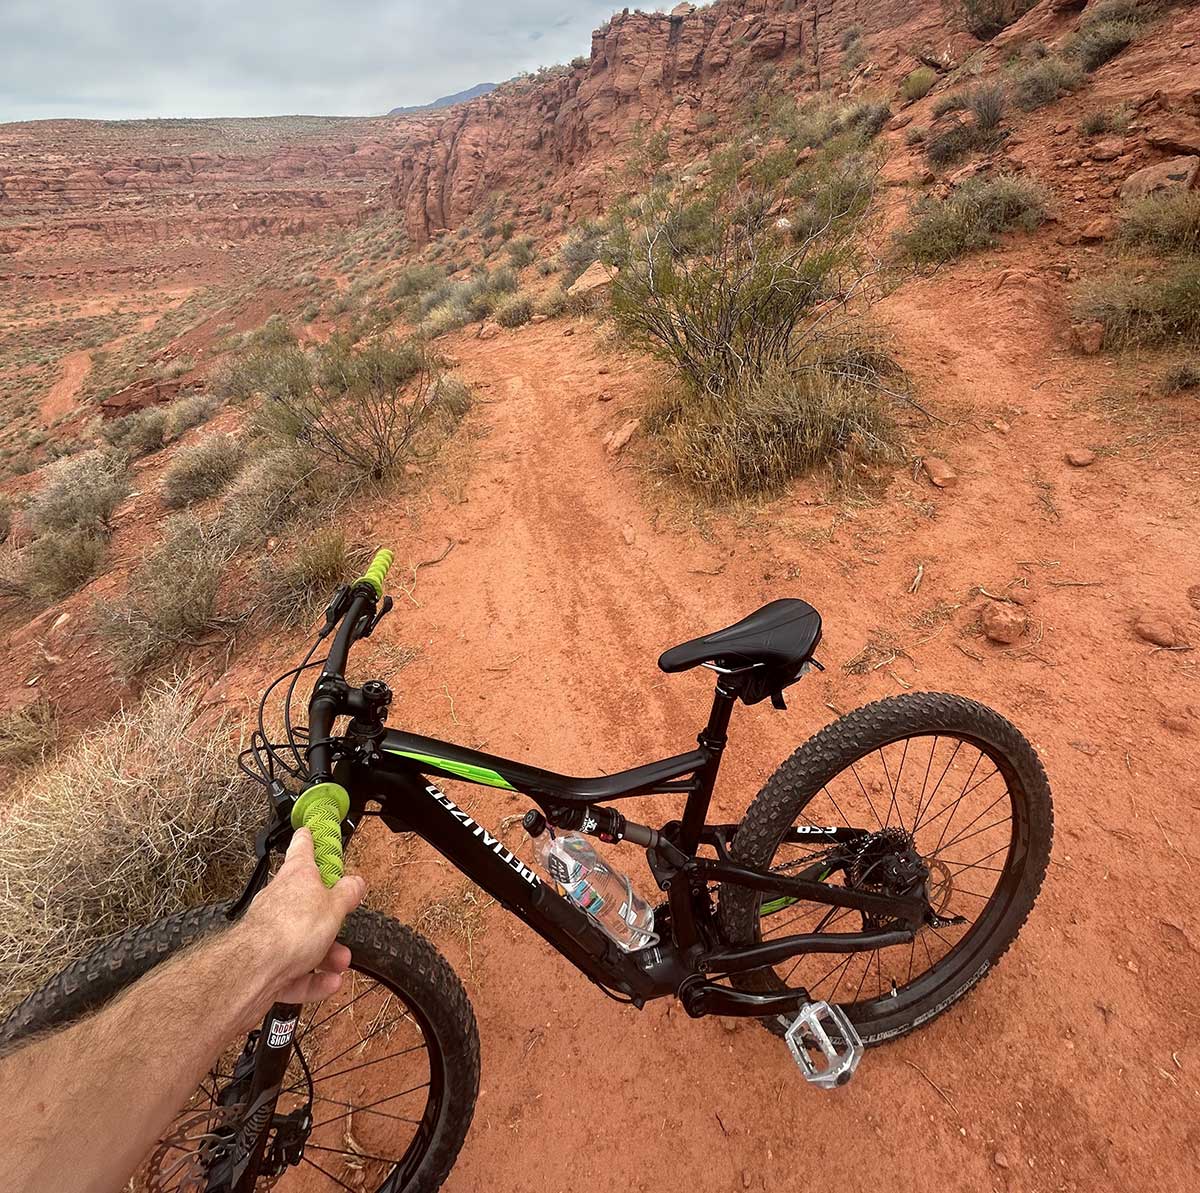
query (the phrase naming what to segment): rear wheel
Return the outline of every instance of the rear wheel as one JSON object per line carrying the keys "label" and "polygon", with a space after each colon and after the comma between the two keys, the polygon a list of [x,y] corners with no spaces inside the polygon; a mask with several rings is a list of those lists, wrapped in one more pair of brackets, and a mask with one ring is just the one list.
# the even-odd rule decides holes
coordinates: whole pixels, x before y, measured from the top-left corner
{"label": "rear wheel", "polygon": [[[1013,942],[1037,895],[1048,863],[1052,834],[1052,809],[1046,776],[1031,746],[1013,725],[991,709],[961,697],[936,693],[918,693],[883,700],[853,711],[822,730],[784,762],[755,799],[735,836],[731,852],[737,862],[787,873],[805,869],[837,855],[829,846],[783,840],[792,825],[846,826],[867,831],[846,863],[831,869],[830,881],[865,890],[888,891],[888,883],[917,865],[928,871],[924,891],[941,923],[923,928],[911,943],[851,954],[809,954],[732,979],[739,988],[762,992],[804,987],[813,998],[840,1004],[868,1045],[903,1035],[940,1014],[979,981]],[[732,944],[748,944],[798,933],[864,931],[887,927],[855,911],[781,899],[728,884],[720,890],[720,923]],[[775,1017],[761,1022],[778,1035],[787,1024]]]}
{"label": "rear wheel", "polygon": [[[352,968],[336,997],[304,1008],[296,1033],[296,1048],[276,1108],[277,1116],[310,1107],[312,1125],[299,1166],[289,1167],[277,1178],[261,1176],[255,1188],[293,1191],[338,1190],[430,1193],[441,1185],[458,1155],[472,1117],[479,1081],[479,1042],[473,1014],[462,984],[435,948],[410,929],[377,913],[359,909],[346,920],[340,939],[352,949]],[[17,1007],[0,1026],[0,1046],[66,1024],[98,1008],[176,952],[227,924],[221,906],[191,910],[122,934],[63,972]],[[205,1188],[214,1150],[239,1122],[240,1106],[226,1094],[243,1051],[240,1040],[218,1062],[140,1170],[131,1188],[162,1193]]]}

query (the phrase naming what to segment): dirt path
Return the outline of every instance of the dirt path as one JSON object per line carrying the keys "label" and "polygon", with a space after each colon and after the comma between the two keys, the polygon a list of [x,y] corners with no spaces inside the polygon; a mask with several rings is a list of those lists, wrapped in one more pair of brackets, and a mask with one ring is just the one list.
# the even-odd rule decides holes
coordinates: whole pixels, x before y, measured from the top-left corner
{"label": "dirt path", "polygon": [[[1200,638],[1185,590],[1200,577],[1194,497],[1179,486],[1180,455],[1163,472],[1117,454],[1080,473],[1061,462],[1062,448],[1118,435],[1076,406],[1016,291],[998,307],[993,279],[919,285],[890,316],[913,366],[943,409],[1011,420],[1008,436],[961,423],[940,435],[963,480],[947,494],[898,478],[883,505],[849,514],[800,493],[753,516],[715,522],[704,532],[658,513],[632,452],[614,464],[600,439],[634,410],[642,365],[601,355],[586,328],[567,339],[559,322],[460,347],[464,372],[488,386],[465,486],[380,514],[369,529],[413,563],[455,549],[419,579],[375,648],[415,644],[423,653],[398,676],[393,722],[576,774],[613,769],[687,747],[708,706],[705,676],[662,677],[653,664],[660,649],[787,593],[808,597],[826,616],[825,675],[793,688],[790,713],[739,711],[718,799],[719,814],[737,817],[780,757],[840,709],[911,687],[954,689],[992,703],[1024,727],[1047,762],[1058,806],[1055,859],[1035,915],[1011,955],[970,998],[914,1037],[869,1054],[851,1088],[828,1096],[804,1087],[783,1048],[753,1024],[690,1020],[663,1001],[640,1012],[613,1005],[515,921],[491,907],[469,953],[459,940],[439,941],[465,978],[480,1020],[485,1068],[476,1121],[449,1190],[692,1189],[925,1188],[1051,1190],[1136,1186],[1183,1190],[1198,1153],[1194,988],[1197,980],[1195,710],[1200,701],[1194,655],[1155,651],[1129,634],[1129,611],[1147,602],[1168,608]],[[454,879],[427,851],[371,838],[362,858],[382,901],[407,916]],[[1004,651],[973,636],[979,584],[995,593],[1014,580],[1028,584],[1036,641]],[[906,653],[863,678],[841,670],[879,627],[895,632]],[[492,828],[528,806],[517,797],[459,788],[457,797]],[[635,876],[646,872],[634,849],[620,855]],[[926,578],[916,595],[907,592],[919,562]]]}
{"label": "dirt path", "polygon": [[63,359],[63,373],[43,398],[40,407],[40,415],[43,426],[50,427],[74,411],[76,396],[91,366],[91,352],[87,349],[80,349],[67,354]]}

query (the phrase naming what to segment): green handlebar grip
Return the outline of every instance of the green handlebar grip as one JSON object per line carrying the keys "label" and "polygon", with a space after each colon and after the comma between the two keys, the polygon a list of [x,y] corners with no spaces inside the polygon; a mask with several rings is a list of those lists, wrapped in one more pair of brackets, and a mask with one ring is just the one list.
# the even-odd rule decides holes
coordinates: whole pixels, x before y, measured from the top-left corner
{"label": "green handlebar grip", "polygon": [[364,583],[369,585],[374,589],[377,599],[383,596],[383,581],[392,564],[394,557],[393,552],[387,549],[381,549],[376,554],[366,572],[355,583]]}
{"label": "green handlebar grip", "polygon": [[323,882],[328,887],[332,887],[343,876],[343,860],[341,823],[349,810],[349,796],[344,787],[337,783],[327,782],[311,786],[298,799],[292,809],[291,822],[294,829],[308,827],[313,838],[315,860]]}

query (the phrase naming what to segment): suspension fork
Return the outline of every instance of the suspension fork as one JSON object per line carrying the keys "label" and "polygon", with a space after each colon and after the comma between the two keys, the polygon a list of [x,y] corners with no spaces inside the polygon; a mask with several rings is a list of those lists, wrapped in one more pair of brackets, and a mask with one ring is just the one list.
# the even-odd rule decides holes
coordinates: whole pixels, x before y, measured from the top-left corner
{"label": "suspension fork", "polygon": [[257,1041],[250,1084],[237,1132],[227,1143],[226,1150],[210,1167],[206,1187],[207,1193],[253,1193],[262,1168],[268,1133],[275,1115],[275,1110],[294,1047],[294,1037],[301,1007],[295,1004],[276,1003],[265,1016]]}

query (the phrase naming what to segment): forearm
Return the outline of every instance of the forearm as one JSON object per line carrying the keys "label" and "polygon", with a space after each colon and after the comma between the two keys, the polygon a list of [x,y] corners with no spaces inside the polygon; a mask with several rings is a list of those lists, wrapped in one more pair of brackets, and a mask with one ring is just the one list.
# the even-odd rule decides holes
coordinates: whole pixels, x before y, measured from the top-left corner
{"label": "forearm", "polygon": [[117,1191],[167,1128],[229,1042],[263,1016],[280,981],[280,972],[265,954],[261,939],[240,924],[190,950],[157,969],[95,1015],[0,1061],[0,1115],[14,1147],[7,1168],[14,1187],[30,1193],[65,1193],[66,1189],[100,1193]]}

